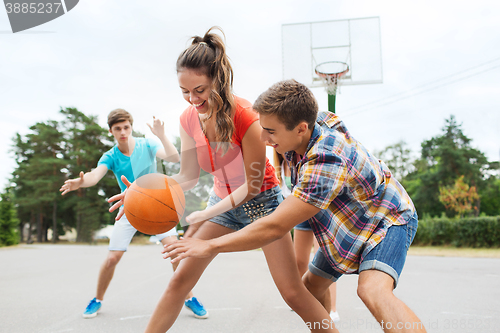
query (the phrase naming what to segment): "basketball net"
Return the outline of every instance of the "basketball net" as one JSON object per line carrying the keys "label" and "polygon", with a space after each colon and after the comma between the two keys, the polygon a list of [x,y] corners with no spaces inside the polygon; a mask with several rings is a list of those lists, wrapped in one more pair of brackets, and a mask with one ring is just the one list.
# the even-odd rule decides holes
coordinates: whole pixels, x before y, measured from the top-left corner
{"label": "basketball net", "polygon": [[325,86],[325,89],[329,95],[336,95],[339,85],[338,79],[349,71],[349,67],[346,63],[342,62],[337,62],[334,61],[330,62],[325,62],[320,64],[315,67],[315,72],[320,78],[323,82]]}

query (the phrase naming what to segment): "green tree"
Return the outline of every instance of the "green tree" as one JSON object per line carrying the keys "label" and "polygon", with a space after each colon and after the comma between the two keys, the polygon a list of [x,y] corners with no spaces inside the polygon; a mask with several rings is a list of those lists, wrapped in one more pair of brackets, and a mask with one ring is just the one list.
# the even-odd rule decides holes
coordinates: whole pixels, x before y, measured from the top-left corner
{"label": "green tree", "polygon": [[[97,116],[88,116],[74,108],[66,108],[59,111],[66,117],[63,122],[64,134],[64,152],[63,156],[67,178],[76,178],[81,171],[86,172],[97,166],[97,163],[104,152],[113,147],[113,140],[107,129],[101,127],[97,122]],[[77,232],[77,241],[92,241],[93,232],[106,224],[113,223],[115,215],[108,212],[109,205],[105,199],[119,192],[119,188],[112,173],[108,172],[98,184],[89,188],[81,188],[65,196],[64,200],[65,208],[72,210],[71,218],[67,218],[65,228],[75,228]],[[57,185],[62,186],[62,182]]]}
{"label": "green tree", "polygon": [[[471,146],[471,140],[463,132],[461,127],[453,115],[446,119],[442,134],[422,142],[421,158],[414,162],[415,170],[407,176],[406,187],[418,210],[422,214],[429,214],[433,216],[439,216],[447,210],[438,198],[440,186],[448,186],[453,185],[456,179],[463,175],[465,182],[481,191],[485,187],[484,173],[490,166],[484,154]],[[480,199],[474,204],[478,209],[474,213],[479,215]]]}
{"label": "green tree", "polygon": [[32,196],[33,189],[30,182],[30,169],[31,171],[30,161],[34,153],[34,151],[25,138],[18,133],[14,137],[11,151],[17,164],[17,168],[12,173],[11,183],[15,184],[12,190],[14,195],[14,199],[18,212],[18,217],[20,221],[19,225],[20,239],[22,243],[24,239],[23,231],[25,223],[29,224],[26,242],[31,242],[31,233],[34,227],[35,219],[35,211],[37,204],[37,200]]}
{"label": "green tree", "polygon": [[402,182],[407,175],[414,170],[413,162],[411,156],[412,152],[407,146],[406,141],[401,141],[395,144],[391,145],[380,151],[373,154],[385,162],[389,168],[396,179]]}
{"label": "green tree", "polygon": [[490,216],[500,216],[500,177],[491,176],[486,180],[486,185],[479,194],[481,198],[481,213]]}
{"label": "green tree", "polygon": [[23,139],[18,133],[14,141],[16,145],[14,149],[19,167],[13,174],[16,183],[15,194],[15,199],[21,209],[26,210],[30,215],[34,216],[36,221],[37,241],[42,242],[47,240],[47,231],[49,227],[47,217],[52,220],[53,236],[54,243],[57,239],[57,206],[59,199],[57,192],[58,186],[64,178],[61,169],[65,163],[61,160],[62,152],[61,145],[62,135],[58,128],[58,121],[49,121],[45,122],[39,122],[30,127],[30,131]]}
{"label": "green tree", "polygon": [[109,204],[104,200],[108,196],[117,193],[118,187],[112,174],[106,175],[96,187],[78,190],[76,195],[60,196],[59,189],[65,179],[76,177],[80,171],[87,171],[96,166],[99,159],[104,152],[113,146],[107,130],[99,126],[95,116],[87,116],[75,108],[67,108],[60,111],[65,118],[62,122],[53,121],[39,122],[30,127],[30,131],[25,137],[17,133],[13,140],[12,151],[18,166],[13,173],[11,181],[15,184],[13,192],[21,221],[20,232],[26,223],[30,224],[27,242],[31,242],[31,230],[36,229],[38,242],[47,241],[47,229],[53,228],[53,242],[57,241],[59,235],[72,228],[76,228],[79,241],[91,241],[93,231],[105,224],[113,222],[113,215],[108,213]]}
{"label": "green tree", "polygon": [[19,223],[13,201],[12,196],[9,192],[9,190],[5,191],[7,192],[1,194],[0,209],[0,246],[7,246],[17,244],[19,241],[18,231],[17,230]]}

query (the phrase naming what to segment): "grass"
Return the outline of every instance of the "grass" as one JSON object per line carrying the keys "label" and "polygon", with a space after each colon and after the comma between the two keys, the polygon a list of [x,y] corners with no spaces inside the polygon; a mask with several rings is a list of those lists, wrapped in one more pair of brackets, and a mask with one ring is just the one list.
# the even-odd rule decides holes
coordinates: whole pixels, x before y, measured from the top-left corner
{"label": "grass", "polygon": [[460,257],[483,258],[500,258],[500,248],[460,248],[449,246],[411,246],[408,253],[409,255],[422,256],[429,256],[452,257]]}

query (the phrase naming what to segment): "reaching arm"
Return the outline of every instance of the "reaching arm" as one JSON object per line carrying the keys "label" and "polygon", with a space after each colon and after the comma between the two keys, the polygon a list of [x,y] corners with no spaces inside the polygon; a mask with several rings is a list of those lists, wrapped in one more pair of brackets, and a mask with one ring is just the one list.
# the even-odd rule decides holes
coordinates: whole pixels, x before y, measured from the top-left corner
{"label": "reaching arm", "polygon": [[205,258],[223,252],[231,252],[252,250],[266,245],[282,237],[296,225],[312,217],[318,213],[320,209],[293,196],[290,196],[283,201],[273,213],[256,221],[248,226],[236,232],[213,239],[209,240],[202,240],[194,238],[185,238],[164,248],[164,258],[174,257],[173,262],[177,262],[187,257]]}
{"label": "reaching arm", "polygon": [[229,195],[215,205],[203,211],[195,212],[187,217],[186,221],[190,224],[201,222],[228,211],[246,202],[259,194],[262,186],[266,165],[266,151],[265,144],[260,140],[261,128],[258,122],[254,122],[247,130],[242,140],[242,148],[245,173],[245,183],[240,186]]}
{"label": "reaching arm", "polygon": [[61,194],[64,195],[70,191],[74,191],[80,188],[84,188],[93,186],[97,184],[104,176],[108,170],[105,165],[102,164],[90,172],[86,173],[80,172],[79,178],[72,179],[66,180],[62,187],[60,189]]}
{"label": "reaching arm", "polygon": [[164,127],[164,122],[159,119],[153,118],[153,123],[152,127],[148,122],[147,125],[153,134],[159,138],[162,143],[163,147],[157,151],[156,156],[166,161],[175,163],[179,162],[179,156],[178,152],[175,147],[168,139],[165,134]]}
{"label": "reaching arm", "polygon": [[181,187],[185,191],[193,188],[198,182],[199,177],[201,168],[198,163],[197,151],[195,142],[193,138],[188,135],[181,125],[179,131],[180,132],[181,144],[181,160],[180,169],[179,173],[171,176]]}
{"label": "reaching arm", "polygon": [[[183,191],[189,190],[195,186],[198,181],[200,170],[197,160],[195,143],[193,139],[180,126],[181,148],[181,166],[180,171],[178,174],[171,176],[181,187]],[[123,204],[123,200],[125,196],[126,190],[121,193],[115,195],[108,199],[108,202],[117,202],[110,207],[109,211],[112,212],[117,209]],[[120,178],[128,188],[131,184],[124,175]],[[123,211],[118,213],[116,219],[118,220],[123,215]]]}

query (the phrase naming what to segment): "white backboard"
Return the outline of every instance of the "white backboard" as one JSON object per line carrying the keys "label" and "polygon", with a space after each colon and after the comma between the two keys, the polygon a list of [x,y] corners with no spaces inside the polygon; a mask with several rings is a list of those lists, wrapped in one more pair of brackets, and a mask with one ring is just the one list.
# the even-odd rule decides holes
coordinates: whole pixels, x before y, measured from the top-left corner
{"label": "white backboard", "polygon": [[362,18],[290,24],[282,25],[283,78],[284,80],[292,78],[311,87],[318,87],[323,85],[321,80],[314,72],[315,67],[320,63],[332,61],[339,61],[347,63],[350,71],[338,81],[343,85],[350,85],[382,83],[382,66],[380,28],[380,17]]}

